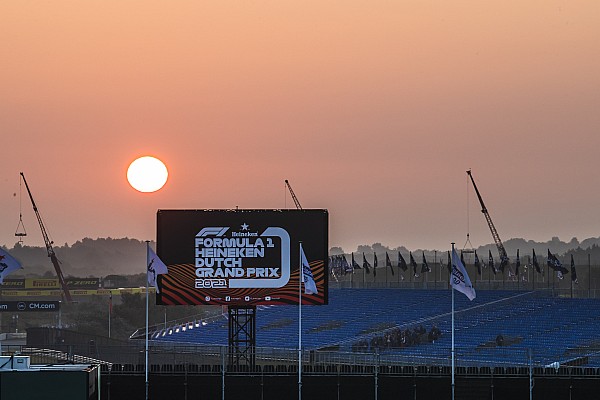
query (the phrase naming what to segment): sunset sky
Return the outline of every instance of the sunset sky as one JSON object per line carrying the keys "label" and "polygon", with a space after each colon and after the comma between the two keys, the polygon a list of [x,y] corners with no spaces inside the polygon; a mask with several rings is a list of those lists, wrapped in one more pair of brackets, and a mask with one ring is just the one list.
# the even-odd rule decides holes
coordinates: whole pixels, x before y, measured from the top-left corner
{"label": "sunset sky", "polygon": [[[518,237],[540,241],[600,236],[600,1],[507,0],[475,1],[414,0],[382,1],[214,1],[104,0],[43,2],[22,0],[0,2],[0,128],[2,140],[0,163],[0,243],[12,248],[19,216],[19,172],[24,172],[51,236],[58,246],[88,237],[155,239],[155,211],[160,208],[294,208],[283,182],[288,179],[304,208],[328,208],[330,215],[330,246],[342,246],[346,252],[376,241],[391,247],[447,249],[452,241],[463,247],[468,229],[474,246],[493,242],[465,172],[470,167],[502,240]],[[170,175],[166,186],[155,194],[140,194],[128,185],[125,171],[134,158],[151,154],[166,162]],[[28,245],[43,245],[41,234],[25,191],[21,200]]]}

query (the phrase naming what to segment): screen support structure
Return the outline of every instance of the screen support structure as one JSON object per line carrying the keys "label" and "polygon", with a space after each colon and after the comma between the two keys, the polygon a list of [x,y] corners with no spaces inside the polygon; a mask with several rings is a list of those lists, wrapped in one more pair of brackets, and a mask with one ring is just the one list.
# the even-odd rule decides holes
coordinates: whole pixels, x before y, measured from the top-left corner
{"label": "screen support structure", "polygon": [[255,366],[256,329],[256,306],[228,306],[228,321],[229,331],[228,335],[229,347],[229,365],[236,366],[247,365],[250,369]]}

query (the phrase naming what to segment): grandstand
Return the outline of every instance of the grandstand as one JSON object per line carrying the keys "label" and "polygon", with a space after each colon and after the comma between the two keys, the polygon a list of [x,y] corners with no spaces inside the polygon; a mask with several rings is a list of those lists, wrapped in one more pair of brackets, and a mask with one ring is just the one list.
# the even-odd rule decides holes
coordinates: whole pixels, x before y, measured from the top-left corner
{"label": "grandstand", "polygon": [[[547,291],[480,290],[472,303],[459,293],[455,298],[455,328],[457,365],[470,366],[547,366],[574,365],[600,367],[599,333],[600,329],[600,301],[592,299],[552,297]],[[410,290],[386,288],[382,289],[331,289],[328,306],[303,306],[302,329],[302,342],[305,350],[335,351],[344,354],[356,353],[355,343],[362,342],[372,343],[373,339],[394,331],[412,329],[420,325],[429,331],[435,324],[441,331],[441,337],[433,343],[423,339],[420,343],[404,347],[369,347],[360,352],[377,353],[381,364],[402,364],[449,365],[451,349],[451,290]],[[177,343],[195,345],[227,346],[227,316],[218,314],[211,318],[175,321],[165,326],[156,327],[150,334],[154,345]],[[297,307],[282,306],[272,307],[263,306],[257,308],[257,347],[296,348],[298,336],[298,318]],[[500,343],[496,342],[500,335],[504,340]]]}
{"label": "grandstand", "polygon": [[[329,290],[329,304],[325,306],[302,306],[303,351],[298,353],[298,308],[294,306],[257,307],[256,342],[251,363],[235,363],[236,349],[229,345],[227,313],[220,309],[213,315],[168,322],[152,328],[148,364],[150,392],[153,399],[191,398],[243,398],[251,400],[297,399],[299,366],[301,360],[303,398],[314,400],[337,398],[384,400],[402,398],[421,400],[451,400],[451,293],[449,289],[349,288]],[[600,303],[597,299],[556,297],[556,291],[538,290],[478,290],[476,299],[471,302],[459,292],[455,297],[456,399],[585,399],[596,398],[600,380]],[[50,364],[86,360],[100,365],[102,399],[128,398],[141,399],[144,392],[144,326],[127,342],[50,327],[27,328],[27,346],[7,348],[5,352],[31,356],[38,363]],[[432,343],[426,334],[420,335],[421,340],[398,346],[381,345],[377,340],[398,332],[415,331],[421,324],[427,332],[435,325],[442,334]]]}

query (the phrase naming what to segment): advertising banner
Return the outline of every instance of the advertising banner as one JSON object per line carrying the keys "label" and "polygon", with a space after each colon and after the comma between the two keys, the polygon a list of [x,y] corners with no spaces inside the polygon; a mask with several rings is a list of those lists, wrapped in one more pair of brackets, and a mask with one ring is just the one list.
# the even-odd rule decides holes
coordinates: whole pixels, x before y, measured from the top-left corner
{"label": "advertising banner", "polygon": [[316,285],[316,294],[303,295],[302,304],[328,304],[328,275],[326,271],[326,262],[328,255],[328,210],[313,210],[159,210],[157,214],[157,255],[168,267],[168,274],[158,275],[159,292],[157,296],[157,304],[164,305],[216,304],[221,305],[298,304],[300,269],[300,242],[305,254],[311,276]]}
{"label": "advertising banner", "polygon": [[0,312],[49,312],[58,311],[60,307],[60,301],[0,301]]}
{"label": "advertising banner", "polygon": [[98,289],[100,286],[100,278],[66,278],[65,281],[69,289]]}
{"label": "advertising banner", "polygon": [[[57,278],[33,278],[13,279],[5,279],[2,285],[0,285],[0,289],[24,289],[47,290],[52,290],[61,289],[59,282]],[[100,285],[100,278],[66,278],[65,281],[69,289],[98,289]]]}
{"label": "advertising banner", "polygon": [[25,289],[35,289],[39,290],[52,289],[60,289],[60,285],[57,279],[50,279],[36,278],[38,279],[30,278],[25,278]]}
{"label": "advertising banner", "polygon": [[23,289],[25,286],[25,279],[24,279],[5,278],[2,284],[0,284],[0,289]]}
{"label": "advertising banner", "polygon": [[[124,293],[133,294],[140,294],[144,295],[146,290],[145,287],[139,287],[137,288],[126,288],[104,289],[93,289],[73,290],[69,291],[72,296],[92,296],[96,295],[107,296],[111,294],[116,295],[120,295]],[[32,297],[54,297],[61,298],[63,294],[62,290],[1,290],[0,295],[8,297],[21,297],[25,296]],[[148,292],[154,293],[156,288],[150,287]]]}

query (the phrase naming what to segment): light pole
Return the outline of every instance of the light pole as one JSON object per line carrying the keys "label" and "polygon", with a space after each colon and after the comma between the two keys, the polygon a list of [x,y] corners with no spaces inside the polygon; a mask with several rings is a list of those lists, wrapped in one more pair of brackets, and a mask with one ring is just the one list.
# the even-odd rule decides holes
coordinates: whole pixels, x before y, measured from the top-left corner
{"label": "light pole", "polygon": [[[127,180],[132,187],[139,192],[146,193],[153,193],[161,189],[166,183],[168,176],[168,172],[164,163],[155,157],[148,156],[144,156],[133,161],[130,165],[127,171]],[[148,343],[148,300],[149,296],[148,283],[148,279],[146,279],[146,298],[145,333],[145,399],[148,400],[149,387],[148,358],[149,354]],[[148,265],[146,265],[146,272],[148,276]],[[149,242],[147,239],[146,246],[149,247]]]}

